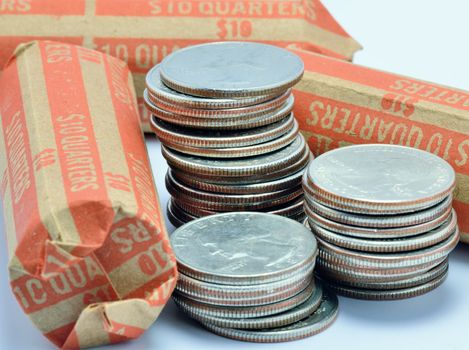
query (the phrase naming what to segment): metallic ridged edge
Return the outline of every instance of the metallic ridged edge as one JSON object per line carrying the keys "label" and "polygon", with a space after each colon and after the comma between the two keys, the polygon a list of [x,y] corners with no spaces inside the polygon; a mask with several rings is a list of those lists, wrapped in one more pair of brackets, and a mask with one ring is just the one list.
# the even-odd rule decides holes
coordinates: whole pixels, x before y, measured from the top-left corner
{"label": "metallic ridged edge", "polygon": [[[289,202],[284,204],[280,207],[267,208],[267,213],[269,213],[288,217],[303,213],[303,198],[298,198],[293,201],[293,203]],[[193,206],[185,202],[182,202],[173,197],[172,196],[172,200],[174,204],[184,211],[194,216],[199,217],[211,215],[218,213],[215,211],[208,210],[195,206]]]}
{"label": "metallic ridged edge", "polygon": [[355,226],[343,223],[333,221],[320,215],[311,210],[309,206],[305,206],[305,212],[307,213],[309,221],[309,228],[313,225],[319,226],[336,233],[348,237],[352,237],[358,240],[363,239],[381,239],[404,238],[423,234],[436,228],[444,223],[452,213],[452,209],[451,206],[440,216],[430,221],[414,225],[408,226],[384,228],[376,228]]}
{"label": "metallic ridged edge", "polygon": [[[289,326],[276,328],[262,331],[248,330],[244,330],[229,328],[218,327],[211,324],[203,323],[204,326],[209,330],[219,335],[237,340],[264,343],[283,342],[296,340],[312,336],[321,332],[328,328],[335,320],[338,314],[338,301],[334,295],[335,307],[331,309],[329,314],[324,314],[325,310],[322,307],[322,303],[319,307],[310,317],[316,314],[324,317],[316,323],[307,325],[302,327],[286,329]],[[327,296],[331,297],[331,293],[329,291]]]}
{"label": "metallic ridged edge", "polygon": [[316,282],[316,287],[313,294],[303,303],[292,309],[274,315],[255,318],[224,318],[198,314],[189,309],[184,309],[184,306],[179,305],[189,316],[200,322],[206,323],[225,328],[250,329],[270,328],[279,327],[297,322],[311,314],[317,310],[322,300],[322,288],[320,284]]}
{"label": "metallic ridged edge", "polygon": [[244,117],[219,119],[193,118],[170,113],[155,106],[150,105],[148,101],[144,100],[145,105],[147,109],[153,116],[150,121],[153,125],[155,118],[178,125],[198,129],[231,130],[236,130],[260,127],[277,122],[291,115],[291,116],[295,115],[292,113],[293,105],[288,105],[281,109],[275,111],[268,115],[260,117]]}
{"label": "metallic ridged edge", "polygon": [[[164,123],[171,124],[152,119],[151,124],[152,129],[155,133],[162,143],[176,143],[184,146],[202,148],[230,148],[252,146],[271,141],[280,137],[288,133],[294,127],[294,117],[291,115],[279,121],[262,127],[249,129],[250,132],[240,131],[238,136],[227,136],[207,137],[195,135],[184,134],[184,130],[175,131],[168,129]],[[255,130],[259,132],[254,133]]]}
{"label": "metallic ridged edge", "polygon": [[291,89],[288,89],[281,94],[276,96],[273,98],[259,103],[241,107],[216,109],[214,108],[207,109],[203,108],[186,108],[176,104],[168,103],[162,100],[152,99],[150,94],[148,94],[149,101],[159,108],[178,115],[196,118],[206,118],[210,119],[244,117],[248,116],[251,117],[263,117],[282,106],[289,99],[294,102],[294,98],[291,93]]}
{"label": "metallic ridged edge", "polygon": [[415,201],[394,203],[380,203],[361,200],[355,200],[346,198],[323,190],[313,183],[308,175],[308,171],[304,173],[306,174],[304,184],[305,191],[317,201],[325,205],[336,209],[355,213],[382,214],[395,214],[404,213],[422,210],[430,207],[440,202],[446,197],[451,194],[455,186],[455,182],[447,189],[427,198]]}
{"label": "metallic ridged edge", "polygon": [[234,168],[211,167],[189,162],[185,160],[178,159],[176,154],[162,144],[162,154],[169,164],[171,166],[182,171],[198,175],[211,175],[219,177],[237,177],[257,175],[282,170],[287,165],[293,165],[298,161],[305,157],[305,155],[308,151],[306,147],[306,143],[302,135],[298,133],[297,137],[300,143],[297,149],[291,152],[289,156],[274,162],[260,165]]}
{"label": "metallic ridged edge", "polygon": [[280,302],[260,306],[248,307],[234,307],[216,306],[198,302],[179,295],[178,296],[177,290],[172,296],[177,305],[190,309],[194,313],[201,315],[207,315],[216,317],[233,318],[252,318],[268,316],[287,311],[305,302],[313,293],[315,289],[315,282],[313,281],[306,289],[289,299],[284,300]]}
{"label": "metallic ridged edge", "polygon": [[313,222],[310,222],[310,226],[313,233],[325,241],[337,246],[348,249],[369,252],[394,253],[399,252],[416,250],[429,247],[445,240],[453,233],[457,223],[457,218],[453,209],[453,213],[449,221],[432,230],[418,236],[414,236],[404,239],[388,239],[384,240],[374,239],[359,239],[345,236],[334,232],[317,225]]}
{"label": "metallic ridged edge", "polygon": [[341,264],[349,266],[365,268],[387,269],[411,267],[432,262],[448,255],[456,246],[459,241],[459,232],[456,226],[453,234],[446,240],[431,247],[414,252],[407,252],[400,254],[396,253],[382,254],[374,254],[358,252],[338,247],[324,241],[317,237],[319,248],[319,256],[323,259],[331,261],[335,261]]}
{"label": "metallic ridged edge", "polygon": [[317,250],[313,252],[312,251],[310,256],[303,261],[295,265],[288,268],[259,276],[234,277],[222,276],[200,272],[178,261],[178,270],[182,273],[199,280],[218,284],[239,285],[248,285],[273,282],[289,278],[291,274],[311,264],[315,261],[318,254]]}
{"label": "metallic ridged edge", "polygon": [[202,191],[227,194],[229,195],[234,194],[240,195],[241,194],[258,194],[268,192],[275,192],[297,186],[301,185],[301,179],[303,172],[304,174],[305,167],[296,172],[276,180],[252,184],[239,184],[227,185],[210,183],[205,181],[200,181],[200,178],[196,178],[184,173],[169,170],[174,178],[187,186],[195,188]]}
{"label": "metallic ridged edge", "polygon": [[269,283],[246,286],[235,286],[214,284],[198,280],[180,273],[176,288],[180,292],[187,294],[188,296],[201,297],[212,297],[215,299],[237,299],[263,297],[272,295],[293,289],[297,285],[301,284],[306,280],[310,281],[314,267],[314,262],[312,264],[293,274],[287,279]]}
{"label": "metallic ridged edge", "polygon": [[445,198],[444,200],[432,207],[416,212],[399,215],[383,216],[376,216],[376,218],[370,215],[362,215],[354,213],[341,212],[340,210],[328,207],[318,202],[310,197],[305,193],[305,206],[308,206],[308,209],[330,220],[345,224],[364,227],[377,228],[399,227],[410,226],[425,223],[441,216],[447,214],[451,211],[452,197],[451,195]]}
{"label": "metallic ridged edge", "polygon": [[193,147],[172,142],[166,141],[164,142],[165,146],[180,152],[201,157],[214,158],[234,158],[254,156],[273,152],[285,147],[292,143],[298,135],[299,129],[298,123],[294,119],[294,125],[288,132],[273,140],[259,144],[252,145],[244,147],[222,148],[213,148]]}
{"label": "metallic ridged edge", "polygon": [[338,262],[332,261],[333,262],[326,261],[318,257],[316,265],[317,265],[316,271],[317,275],[324,277],[323,279],[328,280],[332,279],[337,281],[342,280],[346,280],[350,282],[357,281],[368,283],[376,283],[394,281],[407,279],[418,275],[428,271],[444,261],[446,257],[440,259],[434,262],[423,264],[419,266],[409,268],[391,269],[381,270],[362,268],[354,268],[343,265],[341,266]]}
{"label": "metallic ridged edge", "polygon": [[447,271],[431,281],[421,285],[408,288],[393,290],[378,290],[358,289],[327,283],[330,288],[337,293],[344,296],[357,299],[374,300],[380,301],[389,300],[396,300],[409,298],[419,296],[429,292],[440,286],[445,280],[447,277],[448,273]]}
{"label": "metallic ridged edge", "polygon": [[337,280],[337,284],[354,288],[366,289],[381,290],[391,290],[409,288],[423,284],[427,283],[441,275],[447,271],[449,266],[448,257],[444,261],[435,267],[416,276],[407,279],[399,280],[377,283],[369,283],[357,281]]}
{"label": "metallic ridged edge", "polygon": [[218,212],[235,211],[255,211],[281,205],[303,196],[302,188],[296,189],[290,193],[285,194],[277,198],[272,198],[269,200],[256,202],[236,203],[210,201],[192,197],[184,193],[180,192],[168,182],[166,182],[166,187],[170,195],[177,199],[178,201],[185,202],[194,207],[198,207]]}
{"label": "metallic ridged edge", "polygon": [[301,158],[293,164],[287,165],[285,167],[272,172],[267,172],[264,168],[259,173],[245,176],[224,176],[201,174],[190,173],[187,171],[178,169],[169,164],[169,166],[173,172],[179,173],[184,172],[192,176],[198,177],[200,180],[212,183],[225,185],[242,184],[258,184],[267,181],[278,179],[292,173],[299,171],[300,169],[304,169],[313,157],[309,150],[305,149]]}
{"label": "metallic ridged edge", "polygon": [[[164,85],[160,77],[160,65],[158,64],[153,67],[147,74],[145,81],[146,87],[151,94],[156,99],[163,100],[167,102],[187,107],[188,108],[214,108],[218,109],[225,108],[234,108],[252,105],[275,98],[278,95],[264,95],[240,99],[219,99],[196,97],[189,95],[185,95],[172,90],[174,93],[164,91],[158,88],[158,84],[154,85],[150,79],[153,78],[153,79],[157,78],[160,84]],[[153,76],[157,73],[157,77]]]}
{"label": "metallic ridged edge", "polygon": [[301,190],[301,188],[298,184],[297,186],[274,192],[268,192],[256,194],[226,194],[207,192],[192,188],[180,182],[174,177],[170,171],[167,171],[165,179],[165,183],[168,184],[177,191],[182,194],[189,196],[195,200],[199,200],[209,202],[215,202],[237,204],[245,204],[258,203],[278,199],[290,194],[296,190]]}
{"label": "metallic ridged edge", "polygon": [[259,306],[279,302],[290,298],[296,295],[308,287],[313,277],[311,274],[304,279],[292,285],[291,288],[285,289],[273,294],[251,297],[228,298],[222,295],[215,296],[211,295],[200,294],[193,290],[175,288],[179,294],[196,301],[218,306],[237,306],[235,307]]}
{"label": "metallic ridged edge", "polygon": [[274,88],[268,88],[260,90],[254,89],[249,90],[245,91],[228,91],[209,89],[211,90],[206,90],[188,87],[189,86],[183,86],[169,79],[165,76],[163,68],[160,72],[160,77],[163,83],[170,88],[179,92],[190,95],[197,96],[217,98],[249,97],[268,95],[280,94],[292,87],[301,80],[303,74],[288,82],[289,83],[284,83]]}

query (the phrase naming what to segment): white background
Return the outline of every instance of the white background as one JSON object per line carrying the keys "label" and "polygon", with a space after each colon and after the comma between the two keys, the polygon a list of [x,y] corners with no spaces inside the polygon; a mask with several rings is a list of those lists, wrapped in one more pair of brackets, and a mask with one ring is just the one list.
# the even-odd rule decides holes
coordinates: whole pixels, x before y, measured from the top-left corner
{"label": "white background", "polygon": [[[443,286],[427,295],[408,300],[391,302],[371,302],[340,298],[340,314],[335,324],[325,332],[307,339],[290,343],[276,344],[252,344],[229,340],[209,333],[187,318],[170,302],[154,326],[138,340],[111,347],[115,349],[225,349],[255,348],[260,349],[343,349],[352,350],[401,349],[424,350],[439,349],[469,349],[469,246],[460,245],[451,256],[449,278]],[[356,63],[469,90],[469,53],[467,37],[469,33],[469,2],[462,0],[380,0],[322,0],[343,27],[364,46],[364,50],[355,56]],[[0,244],[0,350],[55,349],[52,345],[37,331],[20,309],[8,286],[6,244]],[[166,166],[159,152],[159,146],[155,138],[147,138],[149,150],[161,202],[164,207],[168,198],[163,182]],[[0,235],[3,235],[3,223],[0,217]]]}

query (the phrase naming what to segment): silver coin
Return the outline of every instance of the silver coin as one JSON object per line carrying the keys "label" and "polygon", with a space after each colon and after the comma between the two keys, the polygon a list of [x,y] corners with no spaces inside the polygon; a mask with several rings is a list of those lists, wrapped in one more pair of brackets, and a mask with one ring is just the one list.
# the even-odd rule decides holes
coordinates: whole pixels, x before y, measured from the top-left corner
{"label": "silver coin", "polygon": [[298,171],[281,178],[264,182],[249,184],[218,184],[210,183],[199,178],[180,172],[171,171],[171,175],[180,182],[193,188],[208,192],[230,194],[260,194],[268,192],[273,192],[287,189],[298,186],[301,182],[301,179],[305,168],[303,168]]}
{"label": "silver coin", "polygon": [[169,220],[173,226],[178,227],[179,227],[188,222],[196,219],[197,217],[194,216],[187,212],[182,210],[174,204],[172,200],[167,201],[167,209],[166,213]]}
{"label": "silver coin", "polygon": [[[232,176],[225,175],[207,174],[190,173],[186,170],[180,169],[170,165],[171,170],[175,173],[179,173],[183,172],[193,177],[196,177],[200,180],[219,185],[238,185],[259,184],[268,181],[276,180],[305,168],[309,162],[314,158],[308,148],[305,148],[299,159],[290,164],[291,159],[286,162],[283,168],[279,168],[270,172],[267,168],[259,169],[258,173],[243,175],[243,169],[240,168],[238,173]],[[249,161],[244,160],[246,165]]]}
{"label": "silver coin", "polygon": [[[402,238],[424,234],[434,229],[443,224],[451,215],[452,210],[451,205],[439,216],[429,221],[412,225],[399,227],[363,227],[346,224],[330,220],[322,216],[311,210],[309,205],[305,204],[305,210],[311,222],[311,227],[315,227],[319,226],[342,235],[359,239],[381,239]],[[347,217],[345,221],[350,221]]]}
{"label": "silver coin", "polygon": [[444,160],[430,153],[413,148],[393,145],[374,144],[340,148],[326,153],[318,157],[310,165],[307,172],[308,184],[313,193],[330,200],[329,205],[337,209],[354,212],[377,213],[399,213],[419,210],[433,205],[449,195],[455,186],[455,173],[451,166]]}
{"label": "silver coin", "polygon": [[255,318],[268,316],[281,313],[292,309],[308,300],[315,291],[315,284],[314,279],[309,286],[304,290],[291,298],[275,303],[264,305],[245,307],[221,306],[211,305],[193,300],[180,295],[175,291],[172,296],[177,305],[181,307],[184,310],[190,310],[191,313],[195,313],[202,316],[208,316],[226,318],[232,318],[236,319],[243,318]]}
{"label": "silver coin", "polygon": [[290,195],[295,192],[298,192],[298,196],[302,195],[301,186],[297,185],[297,186],[273,192],[260,193],[254,194],[222,194],[203,191],[189,187],[177,180],[173,175],[171,171],[168,171],[166,175],[165,181],[168,187],[172,188],[177,194],[176,198],[184,199],[180,195],[188,196],[191,199],[195,201],[204,201],[218,203],[229,206],[230,204],[237,205],[248,205],[270,201],[274,201],[277,199]]}
{"label": "silver coin", "polygon": [[404,238],[388,239],[371,239],[356,238],[342,235],[324,228],[311,221],[310,226],[313,233],[325,241],[340,247],[360,251],[390,253],[416,250],[428,247],[436,244],[448,238],[455,230],[457,223],[457,219],[456,214],[453,209],[453,214],[441,225],[428,232],[419,235]]}
{"label": "silver coin", "polygon": [[343,248],[334,245],[326,242],[320,238],[316,237],[319,243],[319,257],[324,260],[341,265],[363,268],[376,269],[394,269],[411,267],[433,262],[446,257],[456,246],[459,240],[459,233],[457,226],[449,237],[443,241],[438,243],[433,246],[414,251],[398,253],[390,253],[384,254],[365,252],[361,252]]}
{"label": "silver coin", "polygon": [[295,99],[291,93],[291,88],[281,94],[269,100],[253,105],[235,108],[223,109],[197,109],[182,107],[176,104],[176,105],[156,100],[151,100],[151,95],[147,95],[154,105],[161,109],[181,116],[185,116],[195,118],[221,119],[224,118],[242,118],[242,119],[258,117],[263,117],[273,113],[283,107],[282,106],[290,104]]}
{"label": "silver coin", "polygon": [[178,267],[181,272],[194,278],[214,283],[236,285],[247,285],[277,281],[286,278],[293,272],[311,263],[315,258],[317,251],[317,243],[311,232],[298,222],[277,215],[249,212],[238,212],[213,215],[195,220],[176,230],[171,236],[171,243],[178,262]]}
{"label": "silver coin", "polygon": [[304,302],[297,306],[289,310],[273,315],[254,318],[229,318],[215,317],[194,312],[190,308],[186,309],[180,304],[181,308],[191,317],[201,322],[208,323],[217,326],[226,328],[249,329],[256,329],[280,327],[286,325],[294,323],[307,317],[315,311],[317,310],[322,300],[323,290],[320,283],[316,283],[316,287],[313,294]]}
{"label": "silver coin", "polygon": [[322,278],[329,281],[334,281],[342,283],[346,281],[350,283],[385,283],[413,278],[426,272],[442,263],[447,258],[444,257],[432,262],[413,267],[393,269],[377,269],[353,267],[349,267],[345,265],[341,265],[335,261],[331,262],[324,260],[318,256],[316,272]]}
{"label": "silver coin", "polygon": [[247,130],[237,131],[210,131],[199,129],[193,129],[179,126],[159,120],[152,119],[152,128],[160,140],[163,144],[171,142],[194,147],[211,148],[218,148],[222,147],[229,148],[248,146],[254,145],[270,141],[280,137],[293,128],[294,124],[294,117],[291,115],[279,121],[265,126]]}
{"label": "silver coin", "polygon": [[232,99],[226,98],[224,99],[220,98],[216,99],[210,98],[197,97],[180,93],[175,90],[171,89],[162,83],[160,76],[160,69],[159,65],[155,65],[146,75],[146,86],[153,96],[150,100],[154,103],[161,101],[174,104],[188,108],[222,109],[229,108],[236,108],[258,104],[272,99],[276,97],[276,94],[256,96],[255,97],[233,98]]}
{"label": "silver coin", "polygon": [[165,146],[178,151],[182,153],[189,154],[201,157],[216,158],[235,158],[256,156],[276,151],[285,147],[292,143],[298,135],[299,127],[297,121],[293,118],[293,126],[284,134],[277,138],[263,143],[246,146],[233,147],[229,148],[210,148],[193,146],[181,144],[168,139],[164,141]]}
{"label": "silver coin", "polygon": [[167,217],[170,223],[176,228],[178,228],[182,226],[192,220],[184,219],[186,218],[181,218],[178,214],[174,212],[173,208],[171,208],[168,204],[166,210]]}
{"label": "silver coin", "polygon": [[[290,202],[286,203],[279,206],[268,207],[259,209],[258,211],[278,215],[289,217],[295,216],[303,213],[303,198],[301,197]],[[193,216],[198,217],[202,217],[215,214],[217,213],[217,211],[201,208],[198,206],[192,205],[192,203],[181,201],[176,198],[172,198],[171,201],[174,206]]]}
{"label": "silver coin", "polygon": [[146,108],[153,114],[152,122],[155,117],[162,120],[182,126],[200,129],[231,130],[245,129],[263,126],[276,122],[286,117],[292,113],[294,98],[289,98],[283,105],[267,114],[259,116],[253,115],[233,117],[215,118],[189,117],[181,115],[159,108],[149,101],[148,94],[144,91],[143,97]]}
{"label": "silver coin", "polygon": [[208,323],[202,323],[206,328],[215,333],[226,337],[244,341],[264,343],[280,342],[291,341],[308,337],[321,332],[329,327],[336,319],[338,312],[338,300],[335,295],[328,291],[324,291],[322,301],[317,310],[306,318],[302,320],[286,326],[281,327],[256,330],[247,330],[221,327]]}
{"label": "silver coin", "polygon": [[304,138],[299,134],[293,142],[284,148],[276,152],[253,157],[233,159],[211,159],[194,156],[172,150],[162,145],[162,154],[168,162],[171,167],[178,169],[186,173],[200,175],[212,175],[214,179],[222,177],[244,177],[265,175],[274,172],[281,172],[286,166],[294,164],[305,156],[306,148],[306,144]]}
{"label": "silver coin", "polygon": [[160,77],[164,84],[173,89],[183,93],[197,96],[220,97],[231,97],[254,96],[272,94],[288,89],[301,79],[304,69],[303,63],[299,57],[283,49],[270,45],[247,42],[219,42],[192,46],[175,52],[165,58],[160,65]]}
{"label": "silver coin", "polygon": [[384,290],[393,290],[398,289],[409,288],[424,284],[431,281],[438,277],[447,272],[448,268],[448,261],[447,257],[444,261],[437,266],[423,273],[413,277],[405,279],[378,283],[364,283],[356,280],[351,282],[346,280],[341,280],[340,285],[363,289]]}
{"label": "silver coin", "polygon": [[[222,201],[222,198],[211,200],[196,198],[192,195],[181,192],[174,186],[170,182],[166,181],[166,187],[170,195],[180,202],[184,202],[193,207],[196,207],[217,212],[238,211],[257,211],[270,212],[273,207],[283,206],[287,203],[303,197],[303,193],[301,187],[292,189],[291,191],[281,191],[285,193],[278,197],[273,197],[267,200],[255,201],[253,198],[250,202],[248,197],[244,195],[244,201],[241,201],[240,195],[235,198],[231,197],[231,201]],[[185,191],[189,190],[186,186]]]}
{"label": "silver coin", "polygon": [[[328,207],[312,199],[309,195],[305,195],[305,204],[306,210],[314,212],[324,217],[337,222],[354,226],[371,228],[375,229],[382,228],[391,228],[412,226],[428,222],[450,214],[452,207],[452,195],[448,196],[444,200],[429,208],[415,212],[403,214],[389,215],[370,215],[349,213]],[[376,232],[377,239],[380,233]],[[381,233],[385,234],[385,230]]]}
{"label": "silver coin", "polygon": [[221,306],[232,306],[241,307],[266,305],[279,302],[290,298],[298,294],[308,287],[312,279],[311,273],[308,277],[291,285],[284,289],[267,295],[244,296],[228,298],[224,295],[220,294],[216,295],[211,294],[209,295],[193,289],[184,289],[176,288],[179,294],[195,301],[201,302],[212,305]]}
{"label": "silver coin", "polygon": [[373,300],[395,300],[414,297],[430,292],[442,284],[445,280],[448,274],[447,269],[444,273],[432,280],[423,284],[408,288],[392,290],[376,290],[347,287],[336,284],[326,283],[330,288],[337,293],[344,296],[358,299]]}
{"label": "silver coin", "polygon": [[257,284],[248,286],[226,285],[222,285],[198,280],[184,274],[180,273],[177,284],[176,289],[191,299],[192,295],[195,299],[206,298],[229,300],[236,302],[244,299],[263,298],[271,296],[276,296],[287,291],[293,290],[307,282],[303,289],[311,282],[312,273],[314,268],[315,262],[312,263],[295,272],[287,279],[274,282]]}

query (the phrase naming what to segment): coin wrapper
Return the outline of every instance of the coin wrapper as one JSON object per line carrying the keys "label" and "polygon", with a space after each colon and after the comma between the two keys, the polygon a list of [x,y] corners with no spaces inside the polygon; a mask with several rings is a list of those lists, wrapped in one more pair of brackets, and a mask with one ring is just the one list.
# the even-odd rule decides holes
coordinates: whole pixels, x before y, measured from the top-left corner
{"label": "coin wrapper", "polygon": [[101,51],[126,61],[133,73],[144,131],[150,131],[149,114],[144,107],[142,97],[145,75],[148,70],[170,53],[182,47],[206,42],[231,40],[264,42],[284,47],[293,46],[343,59],[349,60],[361,46],[347,34],[326,9],[319,0],[308,0],[304,1],[292,0],[281,1],[235,0],[224,1],[216,0],[190,0],[186,1],[158,0],[78,0],[71,1],[55,0],[13,0],[0,2],[0,67],[6,61],[18,44],[35,39],[50,39],[80,45]]}
{"label": "coin wrapper", "polygon": [[453,205],[458,215],[458,221],[462,241],[469,243],[469,92],[442,86],[368,68],[320,55],[299,50],[293,50],[305,62],[305,73],[302,81],[294,87],[295,104],[294,112],[303,134],[315,156],[341,146],[364,143],[383,143],[404,145],[428,151],[441,157],[449,162],[456,172],[456,186]]}
{"label": "coin wrapper", "polygon": [[5,67],[0,82],[0,177],[9,256],[9,270],[12,290],[21,307],[40,331],[57,346],[65,348],[78,348],[118,342],[138,337],[155,321],[173,290],[177,277],[175,260],[169,244],[138,119],[137,106],[130,73],[124,62],[96,51],[72,45],[48,41],[39,41],[20,45]]}

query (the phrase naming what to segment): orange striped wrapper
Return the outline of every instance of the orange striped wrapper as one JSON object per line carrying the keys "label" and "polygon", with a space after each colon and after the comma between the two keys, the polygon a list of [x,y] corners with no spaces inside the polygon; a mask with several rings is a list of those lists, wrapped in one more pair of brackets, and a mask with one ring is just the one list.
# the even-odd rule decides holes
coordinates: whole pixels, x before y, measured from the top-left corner
{"label": "orange striped wrapper", "polygon": [[124,62],[99,52],[72,45],[49,41],[38,41],[19,46],[3,71],[0,82],[0,175],[8,248],[10,258],[9,269],[12,290],[23,310],[44,335],[58,347],[77,348],[117,342],[138,337],[155,321],[173,290],[177,276],[175,259],[170,247],[138,119],[135,95],[129,71]]}
{"label": "orange striped wrapper", "polygon": [[0,0],[0,67],[4,63],[19,43],[35,39],[48,39],[77,44],[104,52],[127,62],[134,76],[144,131],[150,131],[148,113],[143,105],[142,94],[146,72],[168,54],[182,47],[206,42],[231,40],[264,42],[284,47],[289,45],[343,59],[351,59],[354,52],[360,48],[359,44],[349,36],[335,20],[319,0],[189,0],[185,1],[159,0]]}
{"label": "orange striped wrapper", "polygon": [[457,212],[463,241],[469,242],[469,92],[459,90],[367,68],[342,61],[298,50],[293,50],[305,61],[305,74],[301,82],[295,87],[295,115],[313,153],[317,155],[334,148],[351,144],[372,143],[398,144],[422,149],[433,153],[448,161],[456,171],[457,178],[454,205]]}

